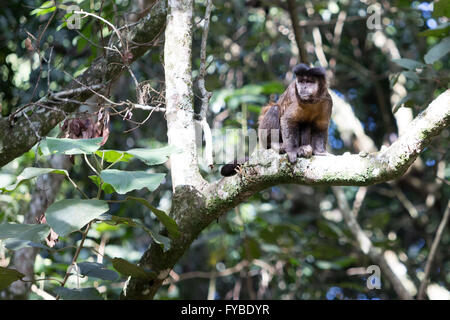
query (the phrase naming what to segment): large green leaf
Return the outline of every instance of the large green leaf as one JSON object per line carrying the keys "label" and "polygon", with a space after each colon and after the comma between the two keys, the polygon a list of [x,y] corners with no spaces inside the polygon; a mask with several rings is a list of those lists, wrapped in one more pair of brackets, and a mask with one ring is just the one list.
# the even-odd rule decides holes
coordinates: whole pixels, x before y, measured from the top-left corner
{"label": "large green leaf", "polygon": [[166,147],[156,149],[138,148],[128,150],[127,153],[133,155],[139,159],[143,161],[148,165],[154,165],[161,164],[167,161],[168,157],[175,152],[179,152],[176,147],[172,146],[164,146]]}
{"label": "large green leaf", "polygon": [[129,196],[125,199],[129,200],[128,199],[134,200],[139,202],[151,210],[166,228],[171,236],[174,237],[179,237],[181,234],[175,221],[170,217],[163,211],[156,208],[152,206],[149,202],[142,198]]}
{"label": "large green leaf", "polygon": [[14,269],[10,269],[2,267],[0,267],[0,291],[5,289],[12,283],[25,277],[25,275],[21,273]]}
{"label": "large green leaf", "polygon": [[127,261],[121,258],[113,258],[112,261],[113,267],[120,273],[125,276],[130,276],[142,279],[146,279],[151,280],[155,278],[156,277],[156,273],[134,264]]}
{"label": "large green leaf", "polygon": [[68,289],[70,288],[60,287],[56,287],[54,290],[62,299],[67,300],[103,300],[98,291],[94,288]]}
{"label": "large green leaf", "polygon": [[90,154],[94,152],[100,148],[100,144],[104,138],[80,139],[54,138],[50,137],[46,137],[46,139],[41,142],[40,148],[43,155],[47,156],[53,154],[64,154],[68,155],[85,154]]}
{"label": "large green leaf", "polygon": [[431,64],[443,57],[450,52],[450,37],[447,37],[442,40],[436,45],[431,48],[424,57],[424,59],[427,64]]}
{"label": "large green leaf", "polygon": [[64,174],[68,177],[68,173],[67,170],[61,169],[49,168],[45,168],[29,167],[24,169],[20,175],[16,177],[16,182],[13,184],[3,188],[0,188],[0,190],[9,192],[14,190],[15,189],[22,183],[30,179],[35,178],[41,175],[51,173]]}
{"label": "large green leaf", "polygon": [[99,278],[105,280],[115,281],[118,280],[119,276],[115,271],[107,269],[105,265],[99,263],[91,262],[83,262],[77,264],[80,270],[80,274],[90,277]]}
{"label": "large green leaf", "polygon": [[109,207],[106,201],[98,200],[64,199],[53,204],[46,210],[46,217],[48,225],[60,236],[65,236],[73,232],[81,229],[85,225],[94,219],[98,218],[102,214],[109,210]]}
{"label": "large green leaf", "polygon": [[161,183],[165,176],[165,174],[161,173],[148,173],[144,171],[125,171],[114,169],[110,169],[101,171],[101,177],[103,181],[112,185],[116,192],[120,194],[124,194],[133,190],[139,189],[146,188],[150,191],[154,191]]}

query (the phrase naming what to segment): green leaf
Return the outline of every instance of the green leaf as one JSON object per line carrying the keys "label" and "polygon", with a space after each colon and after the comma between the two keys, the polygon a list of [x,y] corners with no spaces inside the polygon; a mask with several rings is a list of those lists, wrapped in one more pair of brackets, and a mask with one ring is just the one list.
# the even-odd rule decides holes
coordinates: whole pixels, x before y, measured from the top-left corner
{"label": "green leaf", "polygon": [[28,246],[46,248],[45,246],[40,245],[40,242],[43,241],[50,231],[50,227],[46,224],[16,224],[7,223],[3,224],[0,224],[0,239],[6,239],[4,242],[5,247],[11,250],[17,250]]}
{"label": "green leaf", "polygon": [[170,217],[163,211],[156,208],[152,206],[149,202],[142,198],[128,196],[126,199],[128,200],[129,199],[134,200],[139,202],[151,210],[166,228],[171,236],[175,238],[179,237],[181,234],[175,221]]}
{"label": "green leaf", "polygon": [[134,264],[127,261],[121,258],[113,258],[112,261],[113,267],[120,273],[125,276],[131,276],[136,278],[143,279],[151,280],[155,278],[156,277],[156,273]]}
{"label": "green leaf", "polygon": [[[115,192],[113,186],[108,183],[103,182],[102,186],[102,190],[107,194],[110,194]],[[98,187],[100,186],[101,180],[98,176],[94,175],[90,175],[92,176],[88,176],[97,186]]]}
{"label": "green leaf", "polygon": [[0,190],[10,192],[14,190],[22,183],[30,179],[35,178],[41,175],[51,173],[63,174],[67,176],[69,176],[67,170],[61,169],[48,168],[44,168],[28,167],[30,168],[25,168],[19,176],[17,176],[16,183],[13,184],[9,186],[2,188],[0,188]]}
{"label": "green leaf", "polygon": [[162,246],[164,253],[170,249],[170,239],[166,237],[154,232],[148,228],[141,222],[139,220],[135,219],[128,218],[115,216],[107,214],[103,214],[98,218],[108,223],[109,221],[115,223],[112,225],[122,224],[127,225],[133,227],[140,227],[145,231],[152,237],[154,241]]}
{"label": "green leaf", "polygon": [[54,11],[56,10],[56,6],[55,6],[53,1],[46,1],[38,8],[31,11],[30,15],[35,15],[38,17]]}
{"label": "green leaf", "polygon": [[167,161],[168,157],[175,152],[180,152],[176,147],[172,146],[164,146],[166,147],[156,149],[138,148],[128,150],[127,153],[133,155],[144,162],[148,165],[154,165],[161,164]]}
{"label": "green leaf", "polygon": [[46,156],[54,154],[64,154],[68,155],[85,154],[90,154],[94,152],[100,148],[100,144],[104,138],[80,139],[54,138],[50,137],[46,137],[46,139],[42,141],[40,145],[40,149],[43,155]]}
{"label": "green leaf", "polygon": [[424,59],[427,64],[431,64],[443,57],[448,53],[450,52],[450,37],[446,37],[448,38],[445,38],[436,45],[431,48],[424,57]]}
{"label": "green leaf", "polygon": [[103,157],[104,161],[111,163],[116,162],[130,162],[128,161],[134,157],[130,154],[124,151],[112,150],[99,150],[94,153],[97,155],[101,158]]}
{"label": "green leaf", "polygon": [[5,289],[12,283],[25,277],[25,275],[21,273],[14,269],[10,269],[2,267],[0,267],[0,291]]}
{"label": "green leaf", "polygon": [[119,276],[115,271],[107,269],[105,265],[99,263],[89,262],[83,262],[77,264],[80,270],[80,274],[90,277],[98,278],[101,279],[106,280],[115,281],[119,279]]}
{"label": "green leaf", "polygon": [[423,68],[425,65],[417,61],[410,59],[402,58],[400,59],[393,59],[392,61],[400,66],[410,70],[414,70],[418,68]]}
{"label": "green leaf", "polygon": [[419,83],[420,81],[419,77],[418,76],[415,72],[411,71],[403,71],[402,74],[407,78],[411,80],[416,83]]}
{"label": "green leaf", "polygon": [[98,291],[94,288],[68,289],[70,288],[60,287],[56,287],[54,290],[62,299],[67,300],[104,300],[100,295]]}
{"label": "green leaf", "polygon": [[144,171],[125,171],[114,169],[108,169],[102,171],[100,175],[103,181],[110,184],[115,189],[117,193],[124,194],[133,190],[139,189],[146,188],[150,191],[154,191],[161,183],[165,176],[165,174],[161,173],[148,173]]}
{"label": "green leaf", "polygon": [[109,207],[106,201],[98,200],[64,199],[53,204],[46,210],[46,219],[49,226],[60,236],[65,236],[73,232],[81,229],[85,225],[94,219],[98,218],[102,214],[109,210]]}
{"label": "green leaf", "polygon": [[168,238],[152,231],[153,230],[147,229],[149,233],[155,242],[162,246],[163,250],[163,252],[168,252],[166,251],[170,250],[171,245],[171,241],[170,238]]}
{"label": "green leaf", "polygon": [[40,239],[35,237],[39,236],[43,236],[42,240],[49,232],[49,228],[47,224],[20,224],[8,223],[0,224],[0,239],[17,238],[28,240],[38,240]]}

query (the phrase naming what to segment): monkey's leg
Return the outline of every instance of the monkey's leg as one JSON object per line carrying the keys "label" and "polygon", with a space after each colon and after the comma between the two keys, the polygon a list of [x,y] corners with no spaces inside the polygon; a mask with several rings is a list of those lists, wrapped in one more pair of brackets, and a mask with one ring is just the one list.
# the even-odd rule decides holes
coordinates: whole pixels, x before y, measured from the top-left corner
{"label": "monkey's leg", "polygon": [[313,150],[311,144],[311,127],[310,125],[305,123],[306,124],[300,124],[300,129],[299,127],[300,133],[300,146],[297,153],[299,157],[301,157],[308,158],[312,156],[312,152]]}
{"label": "monkey's leg", "polygon": [[318,130],[316,129],[312,131],[311,139],[312,141],[313,154],[316,155],[322,156],[326,155],[330,155],[329,154],[326,150],[327,141],[328,131],[327,129],[323,130]]}
{"label": "monkey's leg", "polygon": [[288,155],[290,163],[295,163],[297,159],[297,153],[299,145],[300,134],[297,122],[291,121],[285,117],[280,118],[281,133],[283,142],[283,147]]}
{"label": "monkey's leg", "polygon": [[265,114],[260,122],[258,130],[259,139],[261,147],[267,149],[271,148],[278,152],[283,153],[283,150],[280,144],[282,142],[281,137],[280,127],[279,112],[279,105],[273,105]]}

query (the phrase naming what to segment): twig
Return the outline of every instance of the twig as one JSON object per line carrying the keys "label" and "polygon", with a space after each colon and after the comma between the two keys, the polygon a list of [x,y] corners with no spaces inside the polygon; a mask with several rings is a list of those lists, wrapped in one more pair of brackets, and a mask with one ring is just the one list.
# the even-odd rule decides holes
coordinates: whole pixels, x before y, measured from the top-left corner
{"label": "twig", "polygon": [[[80,244],[77,249],[74,256],[72,261],[69,267],[68,268],[69,271],[67,272],[66,273],[64,278],[61,284],[61,287],[64,287],[68,279],[71,274],[70,269],[71,271],[72,266],[75,264],[83,246],[85,241],[87,237],[88,232],[90,228],[92,221],[90,221],[85,230],[82,234],[82,238]],[[59,294],[56,298],[57,301],[59,298]]]}
{"label": "twig", "polygon": [[425,269],[425,274],[420,286],[417,296],[417,299],[422,300],[424,299],[425,293],[428,283],[428,279],[433,261],[440,241],[445,227],[448,221],[450,214],[450,200],[448,203],[442,219],[436,232],[426,264]]}

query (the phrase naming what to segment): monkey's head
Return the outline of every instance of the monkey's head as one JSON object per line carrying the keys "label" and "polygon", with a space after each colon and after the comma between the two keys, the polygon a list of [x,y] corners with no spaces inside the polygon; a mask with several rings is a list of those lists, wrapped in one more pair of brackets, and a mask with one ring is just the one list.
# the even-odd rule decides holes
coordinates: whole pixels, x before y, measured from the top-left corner
{"label": "monkey's head", "polygon": [[298,95],[301,100],[305,101],[312,100],[321,96],[326,88],[326,76],[325,69],[320,67],[314,68],[310,68],[304,64],[299,64],[294,67],[293,71],[296,76],[296,90]]}

